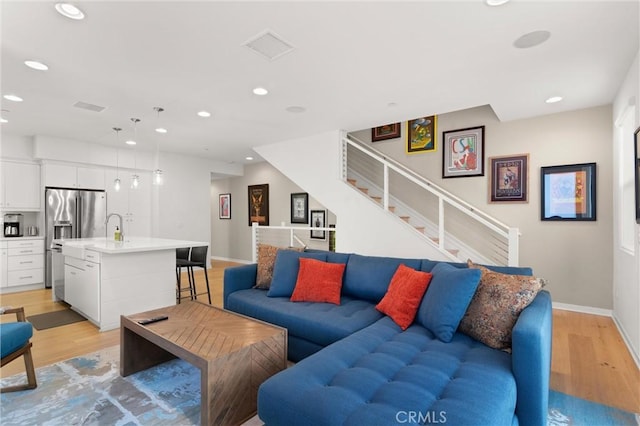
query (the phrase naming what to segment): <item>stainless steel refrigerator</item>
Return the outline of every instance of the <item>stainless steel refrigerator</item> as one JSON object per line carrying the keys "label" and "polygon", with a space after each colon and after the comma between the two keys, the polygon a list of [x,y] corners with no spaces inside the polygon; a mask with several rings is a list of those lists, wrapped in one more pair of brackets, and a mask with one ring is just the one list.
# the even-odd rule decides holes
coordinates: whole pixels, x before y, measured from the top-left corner
{"label": "stainless steel refrigerator", "polygon": [[106,218],[107,204],[105,191],[46,188],[45,195],[45,246],[46,250],[45,267],[45,286],[50,289],[54,281],[62,280],[61,286],[55,289],[62,292],[64,279],[63,265],[53,265],[62,261],[62,255],[54,255],[55,248],[51,246],[54,239],[105,237],[106,233]]}

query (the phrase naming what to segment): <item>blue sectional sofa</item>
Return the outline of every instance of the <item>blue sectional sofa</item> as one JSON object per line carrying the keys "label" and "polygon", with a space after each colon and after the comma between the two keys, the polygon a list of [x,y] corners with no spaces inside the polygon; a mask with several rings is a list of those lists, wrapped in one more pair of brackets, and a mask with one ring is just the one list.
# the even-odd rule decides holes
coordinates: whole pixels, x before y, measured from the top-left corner
{"label": "blue sectional sofa", "polygon": [[[376,310],[375,306],[384,296],[395,271],[401,263],[418,271],[431,271],[439,263],[426,259],[407,259],[312,251],[300,253],[283,250],[278,252],[273,272],[272,290],[277,281],[277,291],[255,289],[257,264],[226,268],[224,276],[224,308],[288,328],[288,357],[297,364],[263,382],[258,391],[258,415],[266,425],[377,425],[406,424],[494,425],[546,425],[551,351],[551,300],[548,292],[540,291],[531,304],[522,311],[513,330],[511,353],[491,348],[454,329],[450,342],[441,341],[440,330],[424,326],[433,310],[440,310],[442,315],[448,315],[450,307],[445,302],[424,310],[424,299],[413,324],[403,331],[393,320]],[[299,257],[308,257],[326,262],[346,264],[339,306],[328,303],[292,302],[283,290],[295,286]],[[531,268],[489,267],[499,272],[531,276]],[[466,264],[450,263],[457,268],[467,268]]]}

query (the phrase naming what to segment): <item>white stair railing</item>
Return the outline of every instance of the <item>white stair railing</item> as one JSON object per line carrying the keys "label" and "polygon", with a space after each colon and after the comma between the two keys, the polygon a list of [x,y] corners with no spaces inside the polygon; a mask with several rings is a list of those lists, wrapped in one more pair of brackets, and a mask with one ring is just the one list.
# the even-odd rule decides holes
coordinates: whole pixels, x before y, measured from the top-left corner
{"label": "white stair railing", "polygon": [[[325,227],[293,226],[262,226],[254,222],[252,225],[252,259],[253,263],[257,263],[258,249],[258,244],[267,244],[279,247],[290,247],[307,248],[325,250],[329,250],[331,235],[335,235],[336,227]],[[325,232],[325,239],[317,240],[310,237],[311,231],[316,232]]]}
{"label": "white stair railing", "polygon": [[[401,197],[391,197],[390,193],[395,190],[410,186],[414,189],[414,199],[430,199],[429,205],[423,208],[437,228],[437,235],[425,235],[426,240],[437,247],[445,256],[451,258],[453,252],[457,252],[455,244],[467,244],[471,251],[479,253],[482,257],[482,261],[501,265],[518,266],[519,230],[503,223],[478,209],[398,162],[349,135],[342,137],[342,179],[347,182],[351,170],[360,176],[364,175],[381,193],[381,207],[390,212],[390,200]],[[403,200],[408,204],[413,200]]]}

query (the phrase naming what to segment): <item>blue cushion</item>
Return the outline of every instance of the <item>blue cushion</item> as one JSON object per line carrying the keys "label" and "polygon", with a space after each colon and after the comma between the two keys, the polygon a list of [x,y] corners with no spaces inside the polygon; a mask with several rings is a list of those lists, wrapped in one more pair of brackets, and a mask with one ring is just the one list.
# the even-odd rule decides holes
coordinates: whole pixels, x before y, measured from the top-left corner
{"label": "blue cushion", "polygon": [[381,313],[376,310],[373,303],[342,296],[340,305],[329,303],[291,302],[288,297],[267,297],[265,290],[253,289],[236,291],[229,296],[227,309],[274,324],[287,328],[290,335],[300,337],[323,346],[333,343],[373,323],[382,317]]}
{"label": "blue cushion", "polygon": [[258,393],[258,413],[261,420],[268,425],[297,424],[320,425],[371,425],[418,424],[407,420],[408,412],[436,415],[427,424],[443,423],[454,425],[512,425],[516,401],[516,383],[511,371],[511,355],[494,350],[458,332],[450,343],[442,343],[428,330],[416,323],[403,332],[389,317],[384,317],[372,325],[322,350],[269,379],[260,386]]}
{"label": "blue cushion", "polygon": [[338,263],[347,264],[350,254],[346,253],[342,253],[324,250],[314,249],[305,249],[305,253],[326,253],[327,257],[326,261],[330,263]]}
{"label": "blue cushion", "polygon": [[[532,276],[533,274],[532,268],[528,267],[524,267],[502,266],[479,264],[493,271],[505,274],[515,275],[519,275]],[[446,263],[450,265],[454,266],[458,268],[468,268],[467,263],[457,262],[443,262],[424,259],[422,262],[420,271],[429,272],[438,264],[441,263]]]}
{"label": "blue cushion", "polygon": [[446,263],[440,263],[431,270],[433,276],[416,316],[416,321],[431,331],[443,342],[450,342],[479,284],[481,273],[480,269],[460,269]]}
{"label": "blue cushion", "polygon": [[28,322],[12,322],[8,323],[4,323],[0,324],[0,358],[3,358],[19,349],[26,344],[33,334],[32,325]]}
{"label": "blue cushion", "polygon": [[268,294],[269,297],[290,297],[294,290],[297,279],[299,268],[299,258],[309,258],[322,261],[326,261],[327,256],[326,253],[320,253],[298,252],[290,250],[278,250],[274,265],[272,282]]}
{"label": "blue cushion", "polygon": [[384,257],[364,256],[353,254],[349,258],[344,277],[343,292],[347,295],[377,303],[384,297],[392,278],[400,264],[404,264],[409,267],[419,271],[422,260],[418,259],[408,259]]}

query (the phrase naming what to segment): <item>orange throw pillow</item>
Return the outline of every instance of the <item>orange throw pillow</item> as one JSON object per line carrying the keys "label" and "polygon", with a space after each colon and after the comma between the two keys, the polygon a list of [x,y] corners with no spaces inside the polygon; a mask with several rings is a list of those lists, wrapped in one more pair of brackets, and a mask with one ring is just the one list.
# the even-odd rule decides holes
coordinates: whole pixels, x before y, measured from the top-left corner
{"label": "orange throw pillow", "polygon": [[401,263],[393,276],[386,294],[376,307],[376,309],[392,318],[395,323],[400,326],[402,330],[406,330],[413,321],[429,284],[432,278],[432,274],[415,270]]}
{"label": "orange throw pillow", "polygon": [[346,264],[330,263],[308,258],[300,258],[299,270],[295,287],[290,299],[292,302],[326,302],[340,305],[340,296],[343,276]]}

